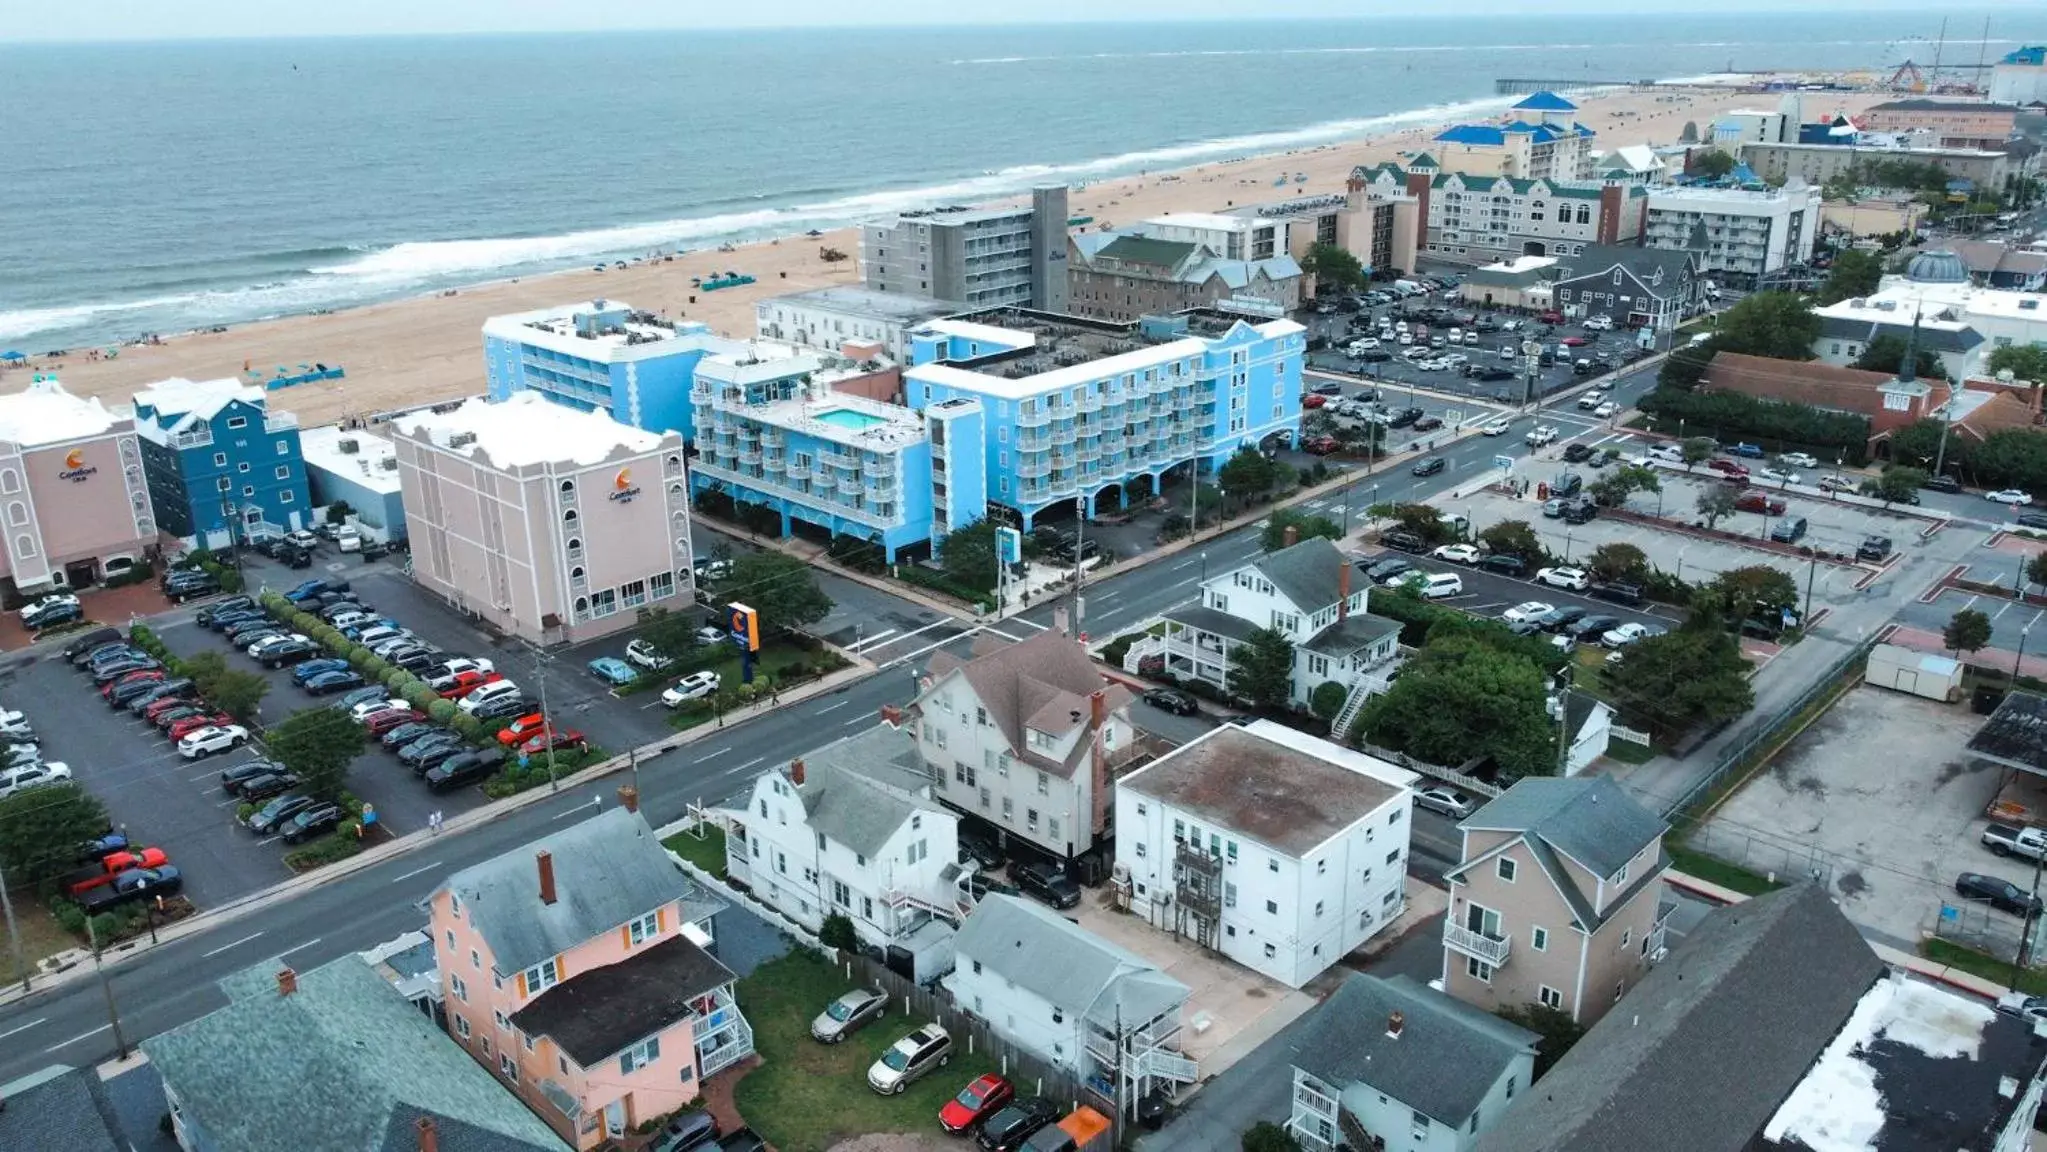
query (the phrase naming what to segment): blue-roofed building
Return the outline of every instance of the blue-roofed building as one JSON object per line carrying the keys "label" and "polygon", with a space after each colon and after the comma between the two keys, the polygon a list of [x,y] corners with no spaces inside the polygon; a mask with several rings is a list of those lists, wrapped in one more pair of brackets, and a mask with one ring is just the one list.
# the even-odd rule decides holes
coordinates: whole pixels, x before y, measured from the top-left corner
{"label": "blue-roofed building", "polygon": [[526,389],[578,410],[601,412],[620,422],[654,433],[675,431],[692,440],[694,410],[689,398],[696,364],[707,354],[743,352],[745,344],[716,336],[702,322],[674,321],[618,301],[598,300],[491,318],[483,326],[488,397],[495,402]]}
{"label": "blue-roofed building", "polygon": [[1218,309],[1184,311],[1131,326],[1010,308],[929,323],[911,335],[912,366],[904,374],[908,405],[926,414],[955,400],[977,401],[987,425],[982,466],[987,504],[1008,508],[1026,529],[1048,508],[1077,502],[1086,516],[1094,516],[1100,500],[1118,501],[1130,482],[1155,494],[1166,472],[1192,468],[1209,474],[1237,450],[1276,438],[1291,443],[1298,437],[1305,330],[1298,322]]}
{"label": "blue-roofed building", "polygon": [[176,377],[150,386],[134,395],[135,424],[151,499],[161,531],[210,549],[307,526],[312,518],[297,417],[268,411],[266,391],[233,378],[197,382]]}
{"label": "blue-roofed building", "polygon": [[693,392],[697,454],[689,466],[692,494],[722,493],[738,503],[768,506],[780,515],[784,536],[808,524],[833,537],[848,536],[879,544],[892,564],[901,549],[940,537],[985,517],[983,422],[982,406],[969,399],[932,405],[920,412],[833,389],[834,381],[862,374],[859,367],[839,357],[776,345],[759,345],[737,354],[710,354],[696,366]]}
{"label": "blue-roofed building", "polygon": [[1438,134],[1432,141],[1432,156],[1445,172],[1524,179],[1576,180],[1589,178],[1592,174],[1592,143],[1596,133],[1572,118],[1578,106],[1553,92],[1538,92],[1515,104],[1508,118],[1500,122],[1456,125]]}

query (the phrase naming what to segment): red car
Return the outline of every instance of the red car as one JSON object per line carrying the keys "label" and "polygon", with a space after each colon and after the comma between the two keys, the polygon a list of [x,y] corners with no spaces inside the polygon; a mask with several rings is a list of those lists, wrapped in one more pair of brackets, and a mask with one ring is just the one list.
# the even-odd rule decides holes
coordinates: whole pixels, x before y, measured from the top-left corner
{"label": "red car", "polygon": [[423,716],[407,707],[390,710],[372,715],[365,723],[366,733],[371,737],[378,737],[400,725],[421,720]]}
{"label": "red car", "polygon": [[1308,453],[1320,456],[1333,454],[1340,450],[1340,442],[1334,437],[1324,435],[1312,437],[1302,443],[1302,450]]}
{"label": "red car", "polygon": [[1725,459],[1714,459],[1706,462],[1707,468],[1720,474],[1725,479],[1747,482],[1750,474],[1747,468],[1733,461]]}
{"label": "red car", "polygon": [[495,672],[486,673],[473,670],[466,670],[451,677],[451,682],[439,689],[437,694],[443,699],[459,699],[485,684],[497,682],[503,679],[502,675]]}
{"label": "red car", "polygon": [[1310,410],[1322,408],[1327,402],[1328,398],[1318,394],[1311,393],[1303,396],[1301,403],[1302,408]]}
{"label": "red car", "polygon": [[145,720],[152,724],[157,723],[159,717],[175,708],[189,706],[192,701],[187,698],[173,697],[152,702],[144,711],[143,715]]}
{"label": "red car", "polygon": [[1785,501],[1756,490],[1743,491],[1736,499],[1737,510],[1762,513],[1773,516],[1784,514],[1787,508]]}
{"label": "red car", "polygon": [[558,751],[569,749],[580,751],[587,750],[587,738],[578,730],[572,729],[556,731],[550,728],[532,735],[519,746],[519,753],[530,756],[543,754],[551,749]]}
{"label": "red car", "polygon": [[497,734],[498,741],[501,745],[510,746],[521,743],[540,732],[546,727],[546,719],[542,713],[536,712],[518,717]]}
{"label": "red car", "polygon": [[1554,311],[1547,311],[1539,314],[1537,318],[1541,323],[1554,325],[1563,323],[1565,319],[1561,313]]}
{"label": "red car", "polygon": [[158,868],[170,863],[166,852],[156,847],[147,847],[138,852],[130,851],[113,853],[99,861],[66,875],[61,882],[65,890],[73,895],[79,895],[111,882],[119,874],[138,868]]}
{"label": "red car", "polygon": [[995,1074],[988,1074],[975,1079],[955,1097],[944,1105],[939,1115],[940,1124],[949,1132],[963,1133],[1003,1108],[1014,1098],[1014,1088],[1008,1080]]}
{"label": "red car", "polygon": [[236,724],[235,718],[224,712],[217,712],[210,715],[188,717],[175,722],[167,730],[168,737],[175,742],[191,732],[206,727],[221,727]]}
{"label": "red car", "polygon": [[1565,346],[1574,348],[1583,347],[1588,345],[1593,342],[1585,336],[1570,336],[1563,338],[1560,342]]}

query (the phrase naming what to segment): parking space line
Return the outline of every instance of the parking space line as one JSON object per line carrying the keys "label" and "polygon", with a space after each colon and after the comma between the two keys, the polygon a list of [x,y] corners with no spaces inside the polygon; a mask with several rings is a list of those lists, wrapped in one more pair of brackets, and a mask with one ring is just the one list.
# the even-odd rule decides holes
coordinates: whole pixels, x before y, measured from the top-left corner
{"label": "parking space line", "polygon": [[265,846],[282,839],[281,835],[276,835],[259,841],[257,846]]}

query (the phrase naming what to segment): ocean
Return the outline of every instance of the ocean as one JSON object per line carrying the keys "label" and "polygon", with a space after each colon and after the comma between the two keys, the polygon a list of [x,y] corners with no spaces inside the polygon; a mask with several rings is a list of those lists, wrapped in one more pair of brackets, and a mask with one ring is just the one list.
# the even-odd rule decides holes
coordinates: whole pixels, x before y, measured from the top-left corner
{"label": "ocean", "polygon": [[[1456,115],[1487,116],[1510,102],[1492,95],[1493,78],[1674,79],[1737,69],[1876,67],[1932,51],[1901,40],[1938,34],[1939,15],[1764,14],[1509,18],[392,38],[0,46],[0,348],[39,352],[358,304],[555,268],[844,225],[905,207],[995,198],[1048,180],[1078,182],[1339,140]],[[1973,64],[1983,47],[1983,11],[1949,10],[1948,61]],[[1992,21],[1989,57],[2047,33],[2047,17],[2019,24],[2008,8]]]}

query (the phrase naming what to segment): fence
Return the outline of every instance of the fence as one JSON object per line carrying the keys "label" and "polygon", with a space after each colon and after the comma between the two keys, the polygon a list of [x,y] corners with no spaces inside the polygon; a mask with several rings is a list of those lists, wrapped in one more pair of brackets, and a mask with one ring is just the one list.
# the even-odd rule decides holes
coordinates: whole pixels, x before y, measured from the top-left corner
{"label": "fence", "polygon": [[1778,882],[1788,884],[1811,880],[1832,890],[1833,878],[1841,869],[1833,858],[1813,845],[1781,840],[1764,833],[1748,829],[1727,827],[1705,820],[1685,828],[1684,842],[1687,847]]}
{"label": "fence", "polygon": [[[1931,935],[1971,949],[1986,953],[2001,960],[2016,962],[2024,929],[2018,917],[1994,909],[1982,902],[1965,900],[1950,892],[1936,907],[1925,930]],[[2043,959],[2040,943],[2037,938],[2029,953],[2033,966],[2038,967]],[[2036,933],[2047,922],[2035,920]]]}

